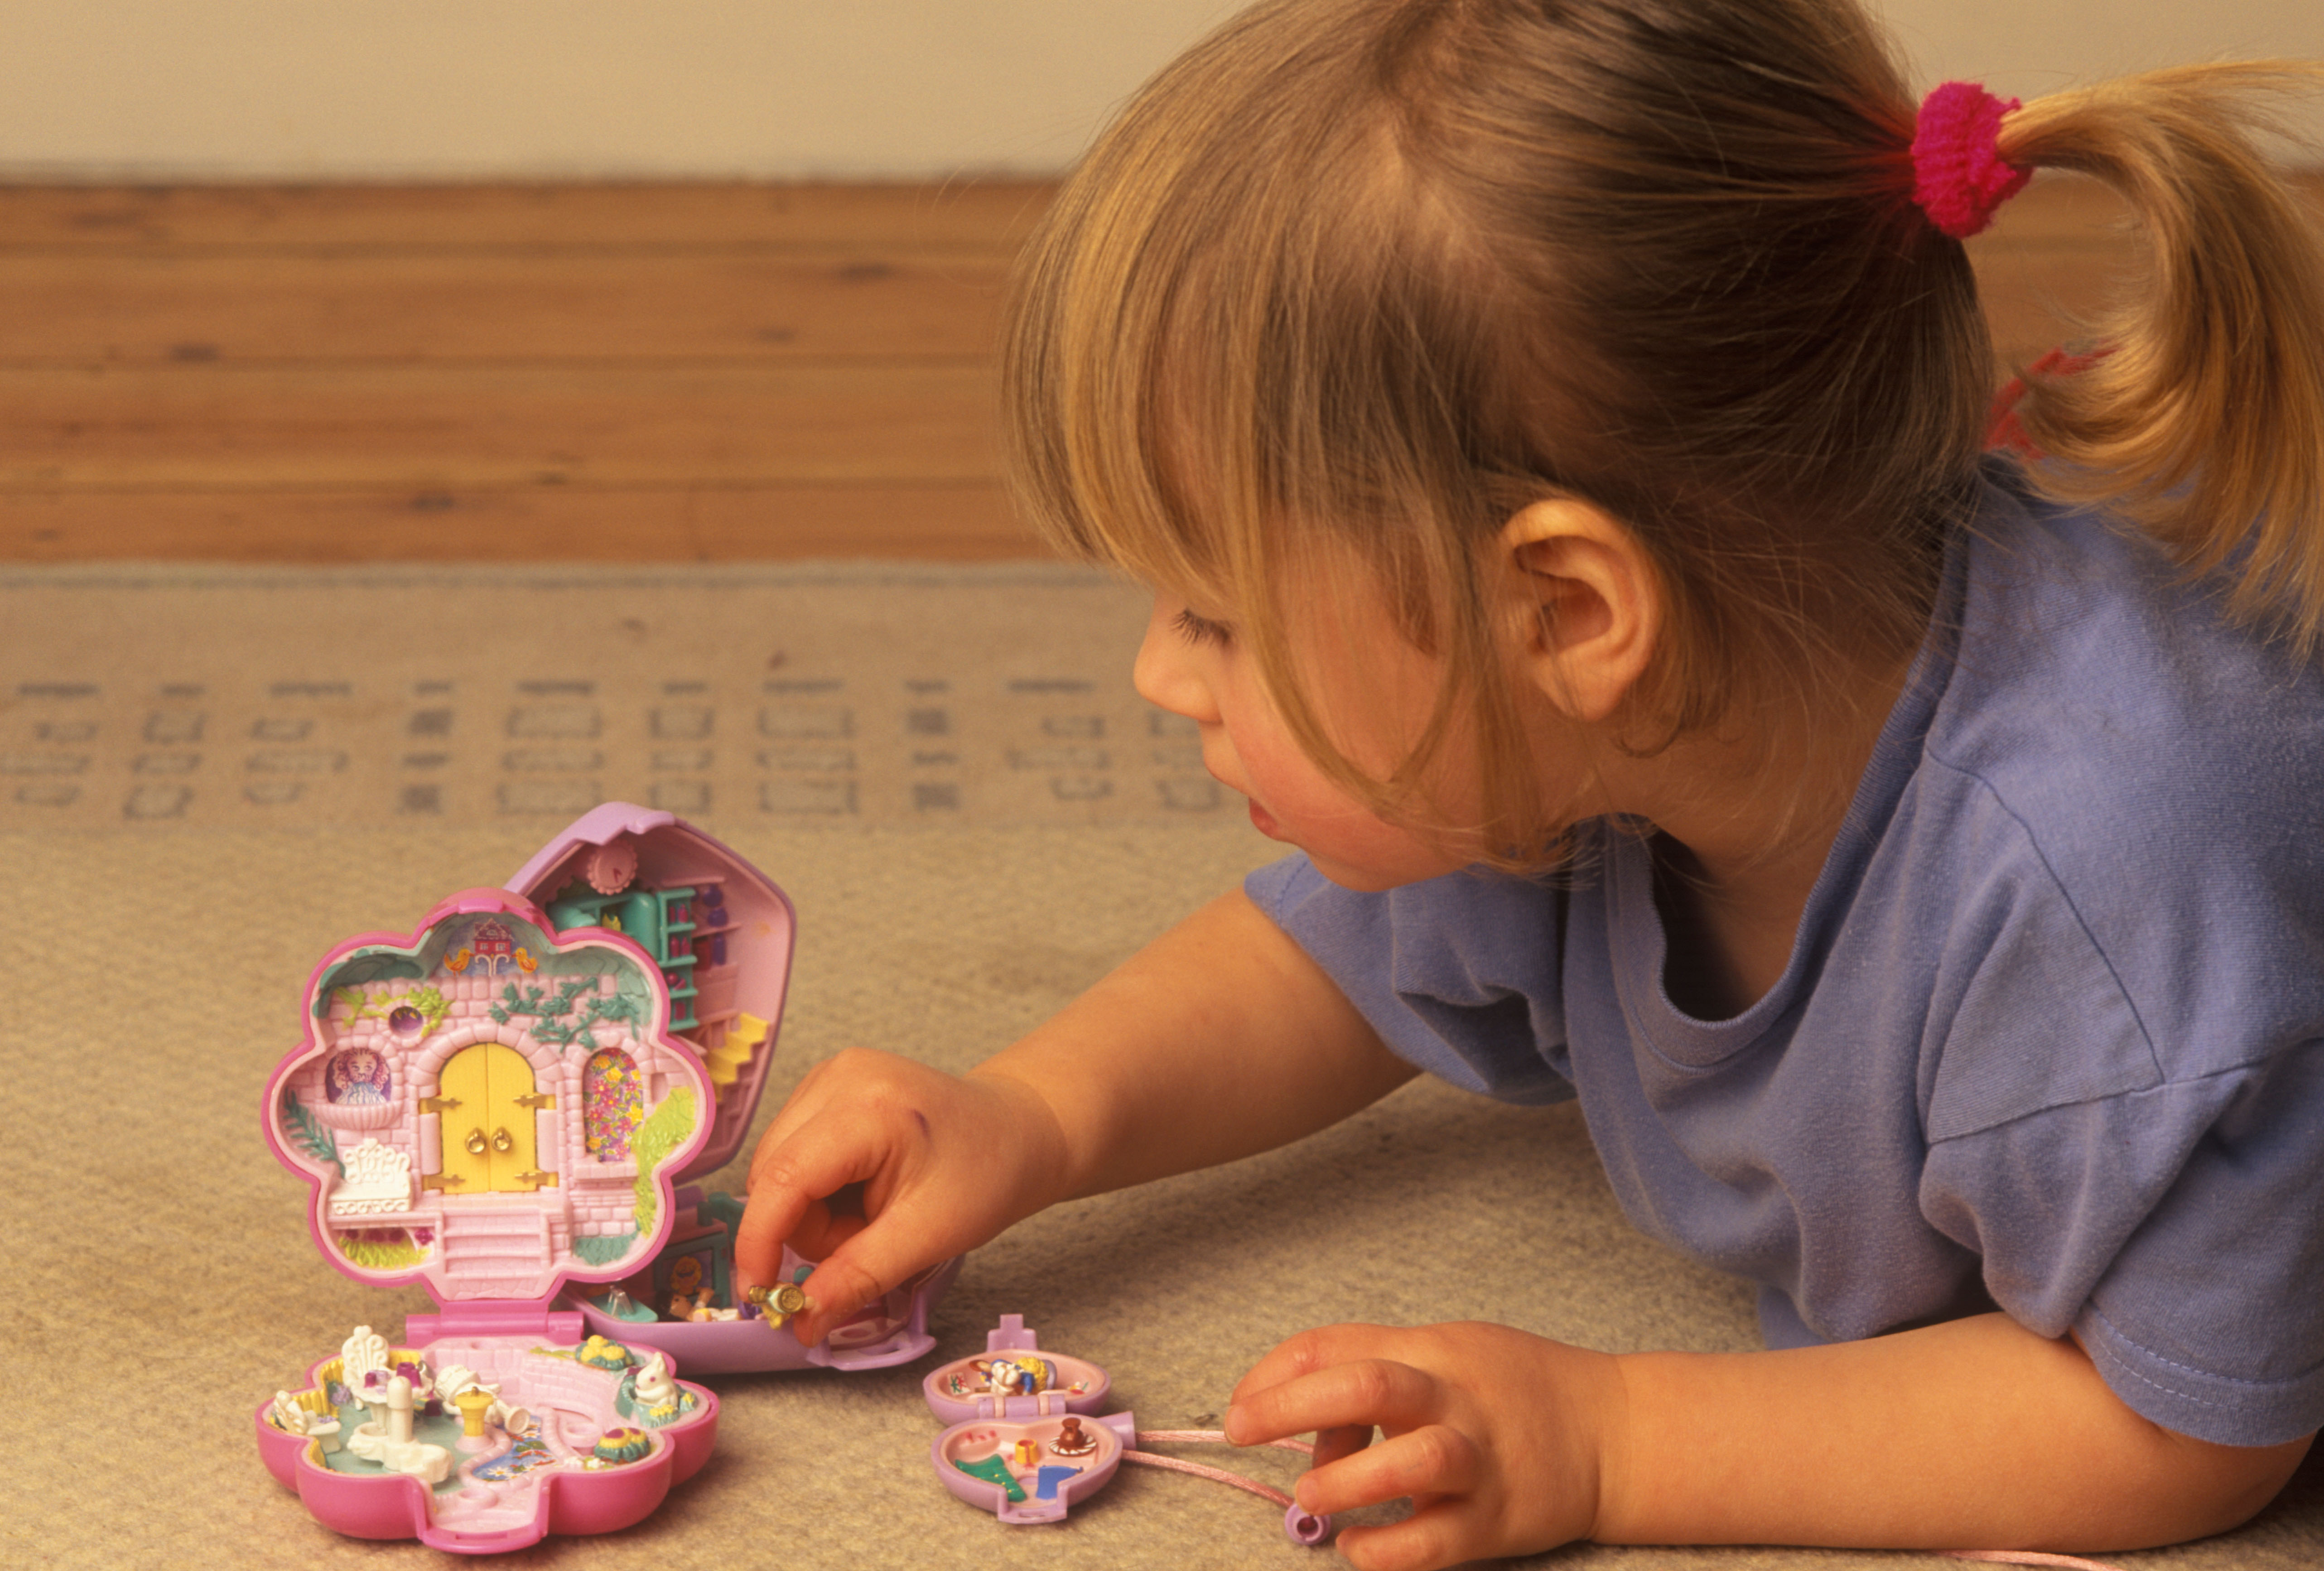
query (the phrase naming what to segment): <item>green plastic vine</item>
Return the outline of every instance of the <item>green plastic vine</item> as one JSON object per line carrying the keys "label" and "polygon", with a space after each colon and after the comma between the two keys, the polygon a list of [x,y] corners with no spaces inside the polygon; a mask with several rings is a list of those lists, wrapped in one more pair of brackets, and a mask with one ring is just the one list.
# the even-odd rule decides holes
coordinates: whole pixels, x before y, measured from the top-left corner
{"label": "green plastic vine", "polygon": [[675,1089],[638,1128],[632,1139],[632,1153],[638,1168],[634,1185],[636,1225],[639,1234],[650,1233],[655,1225],[659,1206],[659,1191],[653,1177],[659,1165],[691,1134],[696,1126],[696,1100],[690,1088]]}
{"label": "green plastic vine", "polygon": [[309,1155],[318,1160],[329,1162],[344,1179],[345,1171],[332,1132],[318,1121],[299,1101],[291,1090],[285,1086],[281,1099],[282,1120],[291,1136]]}
{"label": "green plastic vine", "polygon": [[[536,1040],[558,1048],[569,1046],[600,1022],[642,1024],[643,1016],[637,998],[619,992],[610,995],[595,993],[598,978],[592,975],[559,982],[558,995],[551,999],[541,987],[521,989],[513,983],[503,989],[503,1003],[491,1006],[489,1012],[495,1021],[505,1025],[514,1016],[530,1016],[535,1022],[530,1030]],[[576,1003],[586,994],[586,1005],[576,1017]]]}

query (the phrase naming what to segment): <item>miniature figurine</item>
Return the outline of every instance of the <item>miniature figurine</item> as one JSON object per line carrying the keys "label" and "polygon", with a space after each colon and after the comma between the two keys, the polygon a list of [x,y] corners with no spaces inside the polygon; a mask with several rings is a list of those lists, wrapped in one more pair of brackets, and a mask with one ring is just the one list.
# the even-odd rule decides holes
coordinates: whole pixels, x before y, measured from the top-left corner
{"label": "miniature figurine", "polygon": [[1093,1453],[1098,1448],[1098,1442],[1094,1435],[1084,1429],[1078,1417],[1068,1417],[1064,1419],[1060,1433],[1050,1445],[1050,1451],[1061,1456],[1084,1456]]}
{"label": "miniature figurine", "polygon": [[988,1390],[998,1396],[1033,1395],[1050,1389],[1056,1382],[1056,1368],[1046,1361],[1031,1355],[1021,1354],[1014,1359],[999,1358],[974,1361],[975,1367],[984,1376]]}
{"label": "miniature figurine", "polygon": [[712,1294],[702,1280],[701,1261],[692,1254],[680,1257],[672,1263],[669,1281],[670,1294],[668,1312],[671,1319],[690,1321],[696,1318],[695,1309],[709,1308]]}
{"label": "miniature figurine", "polygon": [[682,1396],[670,1374],[665,1356],[657,1350],[638,1371],[632,1388],[632,1402],[643,1409],[650,1422],[662,1423],[679,1416]]}

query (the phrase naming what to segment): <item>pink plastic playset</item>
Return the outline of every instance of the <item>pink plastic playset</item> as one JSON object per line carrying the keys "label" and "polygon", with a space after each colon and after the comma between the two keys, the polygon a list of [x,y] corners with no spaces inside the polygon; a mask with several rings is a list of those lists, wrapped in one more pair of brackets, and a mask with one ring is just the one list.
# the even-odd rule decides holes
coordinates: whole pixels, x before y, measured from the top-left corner
{"label": "pink plastic playset", "polygon": [[794,939],[792,907],[775,885],[731,850],[666,813],[608,803],[568,827],[502,889],[471,890],[442,901],[410,935],[371,934],[337,945],[315,971],[305,995],[305,1038],[269,1078],[263,1125],[278,1160],[312,1187],[309,1225],[325,1258],[362,1283],[425,1285],[438,1312],[410,1317],[400,1342],[364,1326],[253,1415],[263,1460],[323,1523],[354,1537],[414,1538],[440,1549],[482,1554],[634,1524],[706,1461],[715,1437],[718,1399],[677,1372],[885,1367],[928,1352],[927,1312],[958,1269],[955,1260],[900,1288],[811,1348],[779,1328],[798,1302],[795,1285],[752,1298],[738,1294],[730,1242],[741,1203],[689,1182],[731,1161],[749,1129],[779,1025]]}

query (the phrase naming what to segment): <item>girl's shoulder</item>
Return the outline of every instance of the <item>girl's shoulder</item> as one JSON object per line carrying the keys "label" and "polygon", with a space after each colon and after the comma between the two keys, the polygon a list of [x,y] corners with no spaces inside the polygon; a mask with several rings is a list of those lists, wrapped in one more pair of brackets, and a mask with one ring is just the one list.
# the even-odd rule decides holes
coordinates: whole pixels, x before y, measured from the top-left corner
{"label": "girl's shoulder", "polygon": [[2041,785],[2090,799],[2117,796],[2125,808],[2143,800],[2208,819],[2273,794],[2299,797],[2305,821],[2324,831],[2324,805],[2307,788],[2324,759],[2324,663],[2299,659],[2285,642],[2227,615],[2223,576],[2191,577],[2175,567],[2157,544],[2103,512],[2050,504],[2008,481],[2004,470],[1956,547],[1948,612],[1952,620],[1942,695],[1931,716],[1930,746],[1956,763],[2023,789]]}
{"label": "girl's shoulder", "polygon": [[1999,490],[1958,558],[1958,648],[1930,720],[1913,790],[1924,843],[1978,850],[1959,879],[1980,891],[1964,942],[2000,944],[1990,963],[2011,965],[2009,933],[2051,932],[2047,947],[2089,945],[2095,973],[2120,993],[2150,1041],[2163,1079],[2218,1073],[2324,1029],[2324,986],[2312,963],[2324,932],[2324,674],[2222,614],[2215,585],[2187,580],[2151,547],[2110,519]]}

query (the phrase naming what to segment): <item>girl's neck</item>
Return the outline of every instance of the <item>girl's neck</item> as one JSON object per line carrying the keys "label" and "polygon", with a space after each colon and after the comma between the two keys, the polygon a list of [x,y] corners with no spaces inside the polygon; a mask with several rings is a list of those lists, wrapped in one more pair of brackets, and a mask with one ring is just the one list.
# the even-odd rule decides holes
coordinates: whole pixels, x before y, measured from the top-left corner
{"label": "girl's neck", "polygon": [[1690,741],[1608,772],[1619,810],[1648,820],[1655,827],[1655,894],[1668,947],[1665,983],[1674,1003],[1702,1019],[1727,1018],[1742,1012],[1774,987],[1788,964],[1804,909],[1910,668],[1910,657],[1882,668],[1850,673],[1827,689],[1815,715],[1784,729],[1791,735],[1739,741]]}

